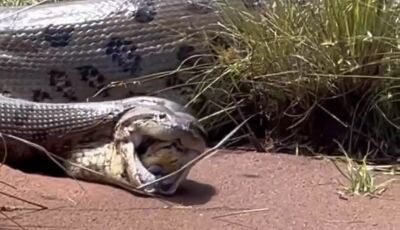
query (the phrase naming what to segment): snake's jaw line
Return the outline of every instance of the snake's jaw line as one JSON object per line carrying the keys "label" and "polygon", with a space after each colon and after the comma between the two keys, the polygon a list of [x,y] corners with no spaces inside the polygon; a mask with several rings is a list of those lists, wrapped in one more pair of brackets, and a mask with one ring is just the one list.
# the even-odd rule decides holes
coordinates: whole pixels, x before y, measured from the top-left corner
{"label": "snake's jaw line", "polygon": [[[153,175],[145,168],[137,154],[134,154],[134,160],[137,170],[136,175],[136,179],[139,183],[141,185],[155,180],[157,178]],[[156,189],[154,185],[152,185],[144,188],[144,191],[148,193],[155,193],[156,191]]]}

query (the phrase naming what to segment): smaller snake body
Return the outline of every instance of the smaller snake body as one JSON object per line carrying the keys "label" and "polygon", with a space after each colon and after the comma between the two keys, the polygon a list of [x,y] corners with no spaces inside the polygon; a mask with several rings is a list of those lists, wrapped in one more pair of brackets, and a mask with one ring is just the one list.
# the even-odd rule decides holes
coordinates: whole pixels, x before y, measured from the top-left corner
{"label": "smaller snake body", "polygon": [[[27,142],[39,145],[62,159],[62,163],[70,176],[92,181],[107,182],[123,181],[132,186],[137,187],[178,169],[205,150],[204,131],[195,118],[185,111],[183,107],[176,103],[165,99],[154,97],[136,97],[113,101],[84,103],[40,103],[19,99],[12,99],[0,96],[0,132],[2,136],[2,144],[0,144],[0,158],[5,159],[8,164],[13,165],[26,162],[43,155],[42,150],[36,148]],[[158,182],[152,187],[146,188],[146,192],[166,194],[174,193],[180,182],[187,176],[187,170],[169,181]],[[156,159],[145,165],[141,162],[152,156],[158,151],[150,146],[157,142],[173,143],[173,146],[179,146],[172,155],[160,154]],[[171,172],[171,165],[176,165]],[[166,161],[165,157],[174,161]],[[96,171],[94,173],[86,169]]]}

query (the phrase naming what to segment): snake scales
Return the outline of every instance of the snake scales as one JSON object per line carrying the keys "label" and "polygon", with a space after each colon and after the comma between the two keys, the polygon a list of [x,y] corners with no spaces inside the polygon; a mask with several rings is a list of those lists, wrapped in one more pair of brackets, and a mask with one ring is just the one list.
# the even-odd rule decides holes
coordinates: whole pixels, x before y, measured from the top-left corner
{"label": "snake scales", "polygon": [[[25,10],[20,7],[0,7],[0,88],[5,95],[36,101],[67,102],[82,101],[92,96],[99,90],[111,83],[129,79],[137,80],[138,84],[104,90],[93,100],[102,101],[152,93],[158,90],[173,86],[179,80],[175,74],[160,80],[147,82],[140,79],[147,75],[175,69],[184,60],[193,55],[204,51],[204,39],[200,39],[201,33],[218,22],[214,0],[85,0],[61,2],[41,5]],[[173,91],[161,95],[177,102],[181,99],[179,92]]]}

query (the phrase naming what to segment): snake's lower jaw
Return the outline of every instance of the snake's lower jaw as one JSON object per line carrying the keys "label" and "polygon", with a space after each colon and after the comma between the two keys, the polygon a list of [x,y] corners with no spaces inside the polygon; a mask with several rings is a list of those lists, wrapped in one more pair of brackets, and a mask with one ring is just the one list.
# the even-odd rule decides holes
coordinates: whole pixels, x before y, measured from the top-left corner
{"label": "snake's lower jaw", "polygon": [[[154,194],[169,195],[173,195],[176,191],[180,184],[186,177],[187,173],[182,177],[182,175],[177,175],[171,178],[167,178],[167,179],[155,182],[149,185],[144,187],[143,190],[147,193]],[[153,174],[145,167],[143,165],[139,158],[140,157],[135,157],[135,163],[137,170],[137,174],[136,181],[130,183],[133,184],[137,184],[138,188],[144,185],[152,182],[156,180],[157,180],[157,176]]]}
{"label": "snake's lower jaw", "polygon": [[[171,177],[155,182],[152,184],[143,188],[144,191],[148,193],[155,194],[167,195],[168,196],[175,194],[177,190],[183,181],[186,179],[189,172],[189,169],[186,170]],[[143,168],[142,170],[138,171],[138,181],[139,187],[148,183],[150,183],[158,179],[157,178],[157,177],[149,172],[147,169]]]}
{"label": "snake's lower jaw", "polygon": [[[157,192],[163,195],[171,195],[175,194],[179,187],[182,183],[187,177],[191,169],[192,169],[193,165],[189,165],[182,171],[170,177],[160,181],[156,184],[156,188]],[[193,160],[203,152],[205,151],[205,147],[201,149],[200,147],[201,151],[197,151],[200,150],[195,148],[194,149],[186,151],[186,154],[190,155],[187,160],[186,164]]]}
{"label": "snake's lower jaw", "polygon": [[175,194],[177,190],[183,181],[186,179],[189,172],[189,169],[187,169],[175,177],[173,178],[173,182],[171,183],[169,183],[168,179],[161,181],[158,183],[156,188],[158,193],[169,196]]}
{"label": "snake's lower jaw", "polygon": [[[137,153],[134,153],[134,162],[136,170],[136,175],[135,179],[136,181],[130,183],[137,184],[139,188],[140,187],[155,180],[156,178],[156,176],[154,175],[146,169],[146,168],[142,163],[140,159],[137,155]],[[153,184],[143,188],[144,191],[148,193],[155,193],[156,191],[155,184]]]}
{"label": "snake's lower jaw", "polygon": [[[182,183],[187,177],[190,171],[191,167],[189,167],[184,170],[170,177],[163,179],[143,188],[145,192],[153,194],[159,194],[169,196],[174,195]],[[157,176],[151,173],[148,169],[144,167],[141,161],[136,158],[135,157],[135,161],[137,165],[138,171],[138,181],[139,187],[145,184],[151,183],[162,176]]]}
{"label": "snake's lower jaw", "polygon": [[[158,181],[151,185],[143,189],[145,192],[154,194],[158,194],[168,196],[174,195],[183,181],[185,180],[188,174],[188,170],[183,172],[171,178],[163,179],[165,180]],[[145,184],[144,182],[141,183]]]}

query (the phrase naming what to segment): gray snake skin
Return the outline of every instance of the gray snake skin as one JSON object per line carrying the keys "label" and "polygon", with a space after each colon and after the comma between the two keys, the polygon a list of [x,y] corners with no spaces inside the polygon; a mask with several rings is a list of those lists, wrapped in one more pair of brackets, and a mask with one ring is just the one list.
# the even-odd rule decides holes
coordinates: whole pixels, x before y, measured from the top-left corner
{"label": "gray snake skin", "polygon": [[[180,105],[165,99],[154,97],[134,97],[116,101],[73,103],[39,103],[21,99],[16,99],[0,96],[0,131],[1,135],[0,158],[12,166],[26,163],[31,164],[32,160],[46,158],[43,151],[12,137],[17,137],[38,145],[62,159],[61,163],[69,175],[80,179],[117,185],[115,182],[125,183],[136,188],[146,183],[154,181],[159,176],[163,176],[176,170],[203,152],[205,148],[204,132],[195,118],[186,112]],[[186,177],[188,169],[169,180],[158,182],[153,186],[144,190],[151,193],[173,194],[182,180]],[[174,169],[168,172],[159,170],[171,169],[171,164],[176,165]],[[165,159],[174,159],[174,162],[165,162]],[[140,147],[146,151],[140,153]],[[90,170],[102,175],[93,174]],[[165,153],[166,148],[171,154]],[[168,149],[177,149],[172,152]],[[168,143],[160,146],[160,143]],[[143,165],[143,161],[148,164]]]}
{"label": "gray snake skin", "polygon": [[[197,156],[205,149],[204,132],[196,119],[179,105],[187,101],[180,90],[165,91],[157,97],[136,97],[153,93],[180,84],[185,85],[186,81],[174,72],[156,80],[147,77],[165,71],[172,71],[190,56],[207,52],[203,31],[216,27],[219,17],[215,0],[83,0],[45,4],[26,9],[22,7],[0,7],[0,95],[0,121],[0,133],[19,137],[37,144],[72,162],[101,173],[107,177],[95,177],[73,164],[64,165],[69,173],[78,178],[97,181],[108,180],[124,181],[135,187],[155,180],[159,174],[166,175],[165,168],[177,169]],[[6,137],[6,146],[0,145],[0,158],[5,156],[5,146],[13,152],[7,156],[7,161],[29,160],[37,150]],[[166,182],[161,181],[146,191],[173,194],[188,172],[186,170]],[[129,79],[135,84],[120,84]],[[118,85],[113,88],[107,88],[108,84]],[[147,149],[140,150],[141,145]]]}
{"label": "gray snake skin", "polygon": [[[139,77],[177,68],[183,60],[194,54],[204,52],[204,40],[199,37],[205,29],[209,29],[218,22],[214,0],[85,0],[54,3],[41,5],[25,10],[21,7],[0,7],[0,89],[3,94],[18,98],[36,101],[59,102],[76,102],[85,100],[110,83],[130,79],[138,80],[139,84],[104,90],[97,97],[90,100],[100,101],[125,98],[131,96],[148,94],[174,85],[178,81],[174,75],[158,81],[141,81]],[[175,101],[179,101],[179,94],[168,93],[161,95]]]}

